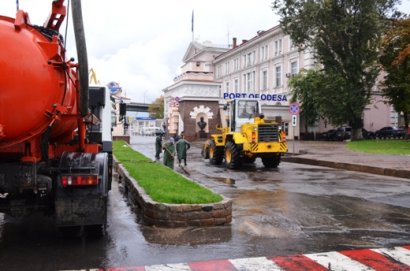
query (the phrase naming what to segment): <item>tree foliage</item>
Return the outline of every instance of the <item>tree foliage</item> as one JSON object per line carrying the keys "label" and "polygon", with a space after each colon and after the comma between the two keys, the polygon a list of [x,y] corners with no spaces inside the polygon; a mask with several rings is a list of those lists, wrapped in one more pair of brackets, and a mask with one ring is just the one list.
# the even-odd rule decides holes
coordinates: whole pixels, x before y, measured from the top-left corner
{"label": "tree foliage", "polygon": [[161,95],[160,97],[156,99],[153,103],[149,105],[148,110],[150,117],[159,118],[163,118],[164,116],[164,96]]}
{"label": "tree foliage", "polygon": [[291,78],[289,82],[289,85],[292,90],[292,95],[291,102],[299,101],[303,109],[300,114],[305,120],[307,126],[313,126],[320,116],[318,103],[315,98],[319,96],[315,93],[321,88],[321,84],[322,82],[320,73],[314,70],[304,70],[297,75]]}
{"label": "tree foliage", "polygon": [[380,59],[380,61],[386,74],[384,82],[383,91],[385,96],[388,97],[389,101],[394,107],[397,112],[402,112],[404,116],[405,126],[408,128],[410,111],[410,18],[395,20],[392,28],[388,31],[384,37],[383,50]]}
{"label": "tree foliage", "polygon": [[339,125],[348,123],[354,129],[353,138],[358,136],[358,132],[362,126],[362,116],[364,108],[369,102],[370,95],[380,68],[377,63],[382,34],[385,28],[385,21],[394,10],[394,5],[397,0],[283,0],[274,0],[273,6],[281,17],[280,23],[285,33],[290,35],[291,39],[301,48],[311,50],[315,59],[321,67],[320,73],[321,89],[313,94],[323,96],[314,98],[318,101],[322,100],[326,102],[320,105],[320,112],[334,124]]}

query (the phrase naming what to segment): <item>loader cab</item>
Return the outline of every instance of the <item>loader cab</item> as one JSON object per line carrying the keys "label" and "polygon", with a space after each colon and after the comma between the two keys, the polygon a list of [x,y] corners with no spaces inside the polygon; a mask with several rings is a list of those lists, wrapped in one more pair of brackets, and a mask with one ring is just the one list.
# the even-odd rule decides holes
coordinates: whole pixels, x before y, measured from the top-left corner
{"label": "loader cab", "polygon": [[228,112],[228,122],[227,126],[229,127],[229,131],[234,132],[239,132],[243,124],[250,122],[261,113],[259,100],[249,99],[236,99],[229,102],[225,108]]}

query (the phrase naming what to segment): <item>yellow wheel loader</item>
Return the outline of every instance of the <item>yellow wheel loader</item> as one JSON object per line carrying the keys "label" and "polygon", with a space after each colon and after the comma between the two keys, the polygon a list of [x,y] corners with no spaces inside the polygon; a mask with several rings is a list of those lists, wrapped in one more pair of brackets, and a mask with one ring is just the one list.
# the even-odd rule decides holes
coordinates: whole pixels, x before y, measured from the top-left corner
{"label": "yellow wheel loader", "polygon": [[258,100],[250,99],[235,99],[228,102],[224,107],[227,112],[227,118],[224,127],[218,129],[220,133],[211,135],[211,139],[204,144],[202,151],[203,158],[209,159],[211,164],[218,165],[225,161],[226,168],[235,169],[240,168],[243,163],[253,163],[257,157],[261,158],[265,168],[275,168],[279,165],[282,155],[288,151],[285,133],[280,129],[280,124],[272,120],[266,120],[261,112],[261,107]]}

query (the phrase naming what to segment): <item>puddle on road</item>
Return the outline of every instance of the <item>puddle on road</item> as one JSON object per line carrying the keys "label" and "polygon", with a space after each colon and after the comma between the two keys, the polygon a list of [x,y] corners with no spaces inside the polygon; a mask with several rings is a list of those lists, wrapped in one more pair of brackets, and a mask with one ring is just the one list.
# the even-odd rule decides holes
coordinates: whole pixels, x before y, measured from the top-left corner
{"label": "puddle on road", "polygon": [[226,184],[231,187],[238,188],[235,185],[236,181],[234,179],[222,177],[209,177],[209,179],[212,179],[222,183]]}

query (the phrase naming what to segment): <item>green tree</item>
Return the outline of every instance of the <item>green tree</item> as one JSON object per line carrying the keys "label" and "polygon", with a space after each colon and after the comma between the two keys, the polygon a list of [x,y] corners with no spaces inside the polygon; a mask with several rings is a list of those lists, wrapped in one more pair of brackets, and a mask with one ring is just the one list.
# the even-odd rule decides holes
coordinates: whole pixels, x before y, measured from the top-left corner
{"label": "green tree", "polygon": [[371,91],[379,71],[377,63],[382,34],[385,28],[386,19],[391,15],[397,0],[274,0],[273,7],[281,17],[280,23],[283,29],[300,48],[307,48],[311,49],[315,59],[322,67],[322,89],[316,92],[317,95],[325,95],[316,99],[322,100],[326,103],[319,106],[321,111],[334,125],[350,124],[353,130],[352,139],[361,138],[362,116],[364,108],[369,102]]}
{"label": "green tree", "polygon": [[322,79],[321,78],[322,74],[315,70],[303,70],[297,75],[291,78],[289,82],[289,86],[292,92],[291,102],[300,101],[302,109],[300,115],[305,121],[306,126],[304,130],[307,130],[307,126],[313,126],[320,116],[319,107],[318,102],[314,99],[319,95],[315,92],[321,88]]}
{"label": "green tree", "polygon": [[383,50],[380,59],[380,61],[386,74],[385,78],[383,91],[385,96],[388,97],[389,101],[394,107],[397,112],[402,112],[404,117],[405,127],[408,127],[410,111],[410,18],[407,19],[394,20],[393,27],[385,34],[384,39]]}
{"label": "green tree", "polygon": [[160,97],[156,99],[153,103],[149,105],[148,110],[150,117],[159,118],[163,118],[164,116],[164,96],[161,95]]}

